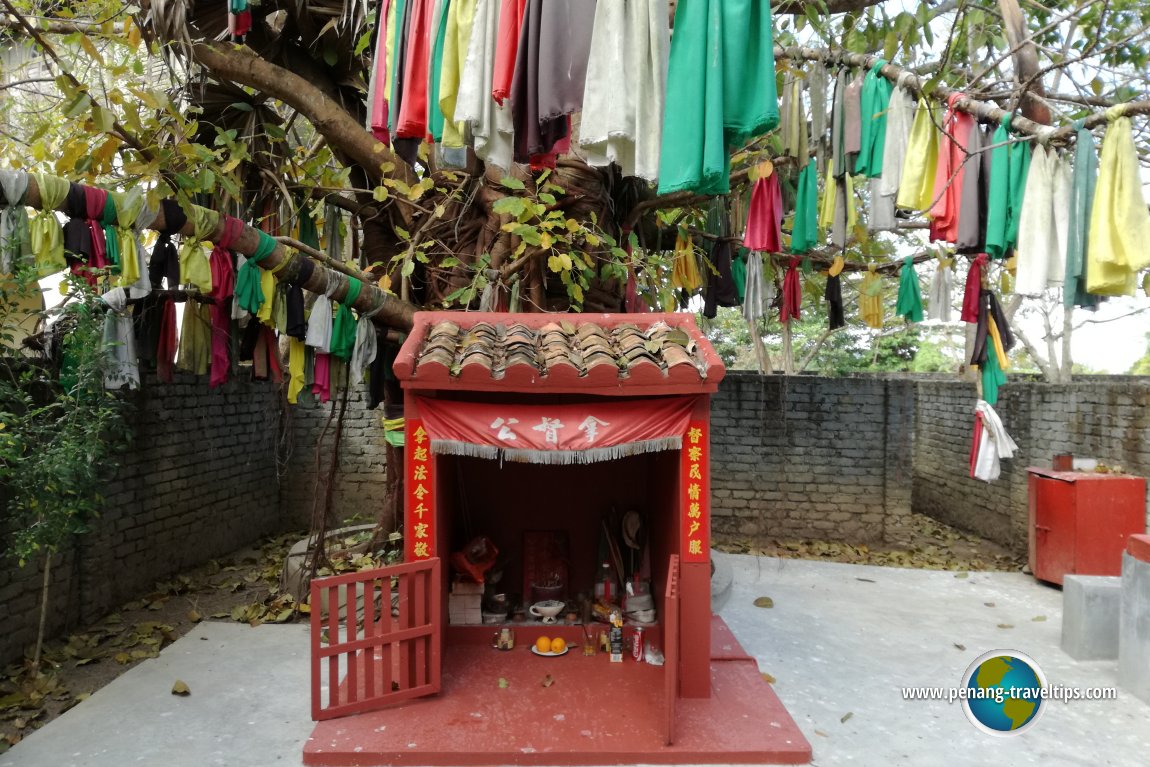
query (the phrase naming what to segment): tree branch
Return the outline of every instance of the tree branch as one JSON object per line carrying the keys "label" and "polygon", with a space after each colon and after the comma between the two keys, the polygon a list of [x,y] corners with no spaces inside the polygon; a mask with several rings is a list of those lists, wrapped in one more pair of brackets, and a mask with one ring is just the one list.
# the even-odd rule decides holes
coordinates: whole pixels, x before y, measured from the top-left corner
{"label": "tree branch", "polygon": [[[373,318],[376,323],[408,332],[413,325],[413,316],[417,307],[384,292],[368,281],[363,286],[359,296],[351,307],[361,312],[379,309]],[[272,253],[257,263],[261,269],[272,270],[276,280],[296,283],[300,270],[298,265],[288,264],[278,271],[274,268],[293,257],[285,250],[283,243],[277,243]],[[245,224],[242,233],[231,245],[231,250],[246,255],[251,255],[256,251],[261,239],[258,230]],[[326,293],[330,268],[318,263],[310,278],[302,284],[303,288],[315,293]],[[40,190],[35,176],[30,174],[24,202],[29,206],[37,209],[41,208]],[[194,236],[194,215],[187,215],[187,222],[178,233],[185,236]],[[166,224],[162,209],[149,228],[158,231],[164,231]],[[330,297],[336,302],[347,296],[347,284],[336,289]],[[214,241],[223,234],[226,220],[222,216],[218,228],[207,240]],[[63,204],[57,209],[63,211]]]}

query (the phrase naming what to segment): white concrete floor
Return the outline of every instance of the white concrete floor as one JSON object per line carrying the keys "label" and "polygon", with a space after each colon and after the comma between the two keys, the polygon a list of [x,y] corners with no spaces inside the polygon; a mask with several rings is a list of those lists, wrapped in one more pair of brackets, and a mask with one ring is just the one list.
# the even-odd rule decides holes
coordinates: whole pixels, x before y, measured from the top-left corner
{"label": "white concrete floor", "polygon": [[[1150,761],[1150,706],[1120,692],[1118,701],[1054,703],[1031,730],[1009,739],[984,735],[968,723],[958,704],[901,700],[901,686],[958,686],[967,665],[980,654],[993,649],[1016,649],[1036,659],[1052,684],[1095,687],[1116,685],[1116,662],[1077,663],[1059,650],[1061,593],[1020,574],[955,574],[718,554],[731,565],[735,585],[721,613],[741,643],[777,681],[776,690],[812,744],[819,767],[900,765],[962,767],[969,765],[1147,765]],[[300,764],[303,744],[310,732],[306,626],[259,626],[207,622],[165,650],[159,658],[139,665],[0,757],[0,767],[258,767]],[[193,694],[183,699],[169,694],[176,677],[188,682]],[[773,609],[751,605],[759,595],[774,599]]]}

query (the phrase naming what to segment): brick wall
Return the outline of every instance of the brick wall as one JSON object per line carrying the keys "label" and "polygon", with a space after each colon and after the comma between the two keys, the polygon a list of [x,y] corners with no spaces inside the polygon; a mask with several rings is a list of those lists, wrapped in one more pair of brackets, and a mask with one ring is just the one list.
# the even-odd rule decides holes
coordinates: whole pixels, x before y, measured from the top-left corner
{"label": "brick wall", "polygon": [[713,529],[716,539],[743,536],[783,539],[810,538],[867,543],[899,540],[901,529],[911,509],[915,392],[914,382],[868,377],[830,379],[807,377],[761,377],[753,373],[731,372],[712,401],[712,441]]}
{"label": "brick wall", "polygon": [[[150,378],[141,391],[131,395],[135,406],[130,419],[135,441],[121,459],[121,467],[106,488],[103,511],[89,533],[77,537],[55,560],[49,634],[99,617],[153,587],[156,581],[227,553],[282,527],[276,465],[276,437],[281,414],[279,388],[265,383],[236,382],[211,392],[205,380],[179,375],[173,385],[162,385]],[[21,569],[9,558],[0,560],[0,603],[4,608],[4,630],[0,632],[0,663],[17,657],[34,640],[40,587],[40,562]]]}
{"label": "brick wall", "polygon": [[1027,544],[1027,466],[1051,467],[1053,455],[1067,452],[1122,466],[1127,473],[1150,476],[1150,381],[1144,378],[1105,376],[1065,386],[1014,380],[1003,388],[997,410],[1008,432],[1021,448],[1013,460],[1003,462],[1002,479],[990,484],[970,479],[968,467],[975,395],[971,384],[919,382],[913,502],[915,510],[976,533],[1017,551],[1025,551]]}
{"label": "brick wall", "polygon": [[[383,409],[367,410],[361,387],[352,387],[344,420],[340,467],[333,498],[333,514],[336,519],[362,518],[366,521],[374,521],[383,505],[385,490],[385,445],[381,421]],[[309,526],[316,494],[316,446],[331,412],[331,404],[290,407],[287,435],[290,439],[290,452],[281,488],[281,501],[285,515],[298,527],[305,529]],[[322,469],[325,477],[328,470],[334,425],[333,420],[325,445]]]}

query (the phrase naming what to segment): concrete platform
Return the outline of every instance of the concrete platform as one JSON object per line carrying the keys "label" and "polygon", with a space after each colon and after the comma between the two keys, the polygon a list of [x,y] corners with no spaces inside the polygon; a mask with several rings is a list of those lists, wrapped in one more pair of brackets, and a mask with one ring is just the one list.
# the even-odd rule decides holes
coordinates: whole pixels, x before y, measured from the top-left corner
{"label": "concrete platform", "polygon": [[[731,555],[734,586],[722,614],[738,644],[778,681],[773,688],[814,748],[813,764],[823,767],[890,765],[957,767],[1016,765],[1115,767],[1145,764],[1150,748],[1150,706],[1120,689],[1118,701],[1079,701],[1052,706],[1032,729],[1011,739],[985,736],[968,723],[958,704],[902,700],[901,686],[957,686],[968,664],[981,653],[998,648],[1018,649],[1036,659],[1052,683],[1076,686],[1116,686],[1116,663],[1075,661],[1060,650],[1061,593],[1020,574],[954,574]],[[206,624],[165,650],[159,659],[146,661],[0,757],[0,767],[267,767],[302,764],[303,746],[314,725],[309,719],[306,627]],[[193,696],[178,699],[168,692],[176,676],[190,683]],[[751,605],[758,596],[771,596],[775,608],[762,610]]]}
{"label": "concrete platform", "polygon": [[[374,765],[488,765],[745,764],[807,764],[811,757],[811,747],[769,685],[718,616],[711,622],[716,648],[711,666],[712,698],[679,701],[675,743],[665,747],[664,668],[630,661],[614,665],[602,654],[585,658],[578,645],[562,657],[544,658],[533,655],[525,645],[503,654],[481,645],[451,645],[444,656],[442,694],[374,711],[318,723],[304,750],[304,764],[331,767]],[[550,675],[552,685],[541,684]]]}

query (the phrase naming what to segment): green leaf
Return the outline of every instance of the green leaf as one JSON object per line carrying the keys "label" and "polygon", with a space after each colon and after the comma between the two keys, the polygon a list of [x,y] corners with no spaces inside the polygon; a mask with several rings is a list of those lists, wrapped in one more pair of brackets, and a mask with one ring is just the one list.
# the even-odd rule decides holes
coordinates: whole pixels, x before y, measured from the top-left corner
{"label": "green leaf", "polygon": [[415,267],[415,260],[406,260],[402,268],[401,273],[403,277],[409,277],[413,274]]}
{"label": "green leaf", "polygon": [[492,211],[497,214],[508,214],[514,216],[518,216],[525,210],[527,203],[523,198],[512,196],[502,198],[496,201],[492,207]]}
{"label": "green leaf", "polygon": [[521,180],[511,177],[505,177],[500,180],[500,184],[506,188],[514,190],[525,190],[525,185]]}
{"label": "green leaf", "polygon": [[373,191],[373,199],[378,202],[382,202],[388,199],[390,192],[385,186],[376,186]]}
{"label": "green leaf", "polygon": [[250,103],[246,102],[232,102],[229,107],[243,112],[252,112],[254,108]]}

